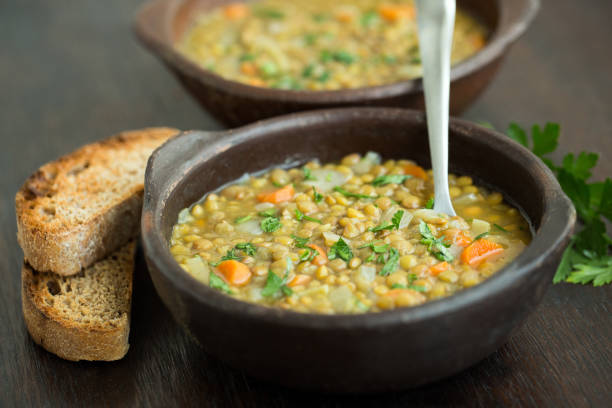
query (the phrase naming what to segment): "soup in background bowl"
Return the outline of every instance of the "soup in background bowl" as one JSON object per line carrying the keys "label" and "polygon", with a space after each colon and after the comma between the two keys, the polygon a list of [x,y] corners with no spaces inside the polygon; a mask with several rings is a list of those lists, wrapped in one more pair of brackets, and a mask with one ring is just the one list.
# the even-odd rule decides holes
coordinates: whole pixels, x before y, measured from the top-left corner
{"label": "soup in background bowl", "polygon": [[[421,77],[422,71],[418,42],[415,6],[411,0],[355,0],[335,3],[323,0],[256,0],[258,1],[233,3],[215,8],[199,16],[178,42],[178,48],[191,60],[225,78],[256,86],[292,90],[331,90],[381,85]],[[484,47],[487,29],[462,9],[457,9],[451,60],[456,63],[468,58]]]}

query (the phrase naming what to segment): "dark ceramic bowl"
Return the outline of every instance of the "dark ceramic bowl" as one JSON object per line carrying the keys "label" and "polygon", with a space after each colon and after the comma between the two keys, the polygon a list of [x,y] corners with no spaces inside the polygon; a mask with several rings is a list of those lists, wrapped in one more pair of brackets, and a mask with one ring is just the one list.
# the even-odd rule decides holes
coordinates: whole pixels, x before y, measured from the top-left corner
{"label": "dark ceramic bowl", "polygon": [[427,383],[456,373],[481,360],[502,345],[538,303],[550,283],[575,222],[575,211],[548,168],[529,151],[503,135],[456,118],[450,121],[450,168],[454,173],[471,175],[476,182],[502,192],[508,201],[522,209],[535,231],[532,243],[512,263],[481,284],[444,299],[429,302],[417,307],[357,315],[327,315],[305,314],[246,303],[225,295],[193,279],[172,258],[167,243],[179,211],[218,187],[243,175],[285,163],[319,158],[322,162],[335,161],[352,152],[378,151],[385,158],[411,158],[428,167],[429,155],[424,116],[421,112],[388,108],[348,108],[289,115],[229,131],[213,132],[196,131],[186,132],[162,146],[151,156],[146,173],[142,233],[145,255],[156,290],[177,321],[199,341],[206,351],[256,377],[294,387],[335,392],[370,392],[405,388]]}
{"label": "dark ceramic bowl", "polygon": [[[226,79],[190,61],[175,49],[174,45],[195,16],[202,11],[234,0],[157,0],[143,6],[135,18],[135,30],[138,38],[174,72],[186,89],[210,112],[221,121],[231,125],[239,125],[282,114],[306,110],[345,106],[389,106],[424,109],[422,83],[420,79],[404,81],[386,85],[334,91],[293,91],[256,87]],[[538,9],[539,0],[458,0],[459,6],[468,9],[488,27],[491,33],[485,47],[474,56],[454,66],[451,72],[451,113],[456,114],[466,108],[486,87],[493,77],[510,46],[526,29]]]}

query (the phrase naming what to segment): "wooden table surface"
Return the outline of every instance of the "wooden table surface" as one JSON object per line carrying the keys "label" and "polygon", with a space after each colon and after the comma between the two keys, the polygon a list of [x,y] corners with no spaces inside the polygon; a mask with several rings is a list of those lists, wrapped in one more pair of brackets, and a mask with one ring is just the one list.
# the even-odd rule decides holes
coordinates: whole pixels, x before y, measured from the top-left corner
{"label": "wooden table surface", "polygon": [[[107,406],[324,407],[438,406],[612,406],[612,286],[597,288],[566,284],[551,286],[540,306],[502,348],[482,362],[456,376],[419,389],[364,397],[330,396],[292,391],[249,378],[207,355],[177,327],[155,293],[140,255],[135,286],[130,351],[124,360],[111,363],[74,363],[61,360],[31,342],[21,317],[19,272],[23,254],[17,245],[13,197],[23,180],[43,163],[84,144],[125,129],[156,125],[208,129],[221,127],[196,105],[160,63],[138,46],[130,30],[130,21],[141,0],[67,0],[47,1],[21,0],[0,2],[0,136],[2,142],[0,152],[0,264],[3,280],[0,290],[0,406]],[[601,153],[596,179],[612,174],[612,23],[612,3],[608,0],[544,0],[542,9],[526,35],[515,46],[494,83],[464,116],[474,120],[487,120],[503,130],[511,120],[527,125],[557,120],[562,126],[560,153],[584,149]]]}

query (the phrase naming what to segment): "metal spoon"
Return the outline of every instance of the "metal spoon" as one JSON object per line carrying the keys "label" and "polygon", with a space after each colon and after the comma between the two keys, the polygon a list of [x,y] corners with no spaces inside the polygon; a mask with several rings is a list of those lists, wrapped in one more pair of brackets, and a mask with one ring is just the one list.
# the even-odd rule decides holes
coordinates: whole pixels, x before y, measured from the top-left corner
{"label": "metal spoon", "polygon": [[456,215],[450,199],[448,183],[448,132],[449,110],[450,74],[450,59],[456,7],[456,0],[416,0],[420,51],[423,70],[423,77],[426,111],[432,166],[434,178],[434,210],[441,213],[445,213],[452,216]]}

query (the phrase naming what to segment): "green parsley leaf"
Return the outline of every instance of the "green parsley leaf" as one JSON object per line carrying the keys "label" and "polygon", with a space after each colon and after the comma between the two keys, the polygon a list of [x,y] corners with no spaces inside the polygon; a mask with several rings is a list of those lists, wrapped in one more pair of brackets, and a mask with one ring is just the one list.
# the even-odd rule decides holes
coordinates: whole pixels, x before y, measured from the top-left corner
{"label": "green parsley leaf", "polygon": [[433,209],[434,205],[434,198],[432,197],[426,202],[425,207],[427,209]]}
{"label": "green parsley leaf", "polygon": [[251,219],[252,217],[252,215],[247,215],[245,216],[236,218],[234,222],[236,223],[234,224],[240,224],[245,222]]}
{"label": "green parsley leaf", "polygon": [[351,249],[349,245],[342,239],[344,238],[339,238],[339,240],[331,246],[328,256],[328,259],[331,260],[338,258],[348,262],[353,258],[353,254]]}
{"label": "green parsley leaf", "polygon": [[358,249],[368,248],[368,247],[375,253],[386,253],[389,247],[389,244],[377,245],[375,244],[378,242],[383,242],[381,241],[372,241],[368,243],[358,247]]}
{"label": "green parsley leaf", "polygon": [[575,283],[586,284],[591,283],[595,286],[601,286],[612,282],[612,256],[604,256],[588,263],[583,264],[581,263],[574,265],[575,271],[571,273],[567,279],[568,282]]}
{"label": "green parsley leaf", "polygon": [[309,239],[310,238],[302,238],[292,234],[291,237],[295,242],[295,246],[298,248],[305,248],[308,243]]}
{"label": "green parsley leaf", "polygon": [[230,260],[234,260],[239,261],[243,258],[242,257],[236,254],[234,248],[228,250],[225,255],[221,258],[221,261]]}
{"label": "green parsley leaf", "polygon": [[317,178],[313,176],[310,169],[306,167],[303,167],[304,179],[305,180],[309,180],[316,181],[317,179]]}
{"label": "green parsley leaf", "polygon": [[296,207],[295,212],[294,211],[297,220],[300,221],[304,220],[314,222],[321,224],[322,222],[321,220],[308,216],[304,214],[297,208]]}
{"label": "green parsley leaf", "polygon": [[300,253],[299,258],[300,263],[304,262],[308,262],[311,261],[317,256],[318,252],[311,248],[307,247]]}
{"label": "green parsley leaf", "polygon": [[429,227],[425,222],[421,221],[419,226],[419,230],[422,236],[421,243],[427,246],[431,254],[439,260],[451,262],[454,258],[448,249],[449,245],[445,243],[443,239],[439,239],[434,236]]}
{"label": "green parsley leaf", "polygon": [[397,283],[395,283],[391,285],[391,289],[406,289],[409,288],[405,285]]}
{"label": "green parsley leaf", "polygon": [[484,232],[476,236],[473,240],[473,242],[481,239],[487,236],[488,234],[489,236],[489,232],[487,231],[485,232]]}
{"label": "green parsley leaf", "polygon": [[376,196],[372,197],[367,195],[354,193],[348,191],[338,186],[336,186],[335,188],[334,186],[334,191],[338,192],[345,196],[345,197],[363,199],[372,199],[377,198]]}
{"label": "green parsley leaf", "polygon": [[235,245],[236,249],[244,251],[248,256],[253,256],[256,254],[257,248],[251,243],[239,243]]}
{"label": "green parsley leaf", "polygon": [[256,10],[254,14],[258,17],[269,19],[282,19],[286,16],[285,15],[282,11],[276,9],[270,8],[260,8]]}
{"label": "green parsley leaf", "polygon": [[313,198],[315,202],[316,203],[320,203],[323,199],[323,195],[317,192],[314,186],[313,188]]}
{"label": "green parsley leaf", "polygon": [[363,27],[370,27],[377,23],[379,20],[379,14],[374,10],[369,10],[364,13],[361,17],[360,22]]}
{"label": "green parsley leaf", "polygon": [[598,159],[598,154],[594,153],[581,152],[575,159],[572,153],[567,154],[563,159],[562,164],[562,168],[573,175],[578,179],[585,181],[591,177],[591,170],[596,166]]}
{"label": "green parsley leaf", "polygon": [[270,297],[277,296],[279,291],[283,294],[287,296],[291,295],[294,292],[286,285],[290,270],[291,264],[289,259],[287,259],[287,268],[283,277],[283,279],[270,270],[268,272],[265,285],[261,293],[265,297]]}
{"label": "green parsley leaf", "polygon": [[392,217],[392,224],[396,230],[399,230],[399,227],[402,219],[404,215],[404,210],[397,210]]}
{"label": "green parsley leaf", "polygon": [[262,217],[275,217],[277,212],[278,211],[274,208],[270,208],[266,210],[259,212],[258,215]]}
{"label": "green parsley leaf", "polygon": [[252,54],[246,53],[248,54],[243,54],[239,59],[240,63],[241,62],[253,61],[255,58],[256,57]]}
{"label": "green parsley leaf", "polygon": [[510,232],[501,226],[495,223],[492,225],[497,229],[505,233],[507,233]]}
{"label": "green parsley leaf", "polygon": [[260,225],[262,230],[265,232],[269,233],[274,232],[281,228],[282,226],[278,218],[274,217],[266,217],[261,221]]}
{"label": "green parsley leaf", "polygon": [[389,255],[385,264],[379,272],[379,275],[383,276],[387,276],[396,270],[399,264],[399,253],[397,249],[391,248],[389,251]]}
{"label": "green parsley leaf", "polygon": [[209,285],[211,288],[219,290],[228,294],[232,294],[232,292],[228,284],[220,277],[214,273],[210,273],[209,278]]}
{"label": "green parsley leaf", "polygon": [[559,123],[546,123],[543,130],[537,125],[532,126],[532,134],[533,146],[532,150],[537,156],[542,157],[547,154],[552,152],[557,148],[560,131]]}
{"label": "green parsley leaf", "polygon": [[526,132],[517,124],[515,123],[510,123],[509,127],[506,133],[509,137],[522,145],[526,147],[528,147],[528,141]]}
{"label": "green parsley leaf", "polygon": [[410,289],[414,290],[418,292],[426,292],[427,290],[428,289],[424,286],[416,285],[411,285],[407,288]]}
{"label": "green parsley leaf", "polygon": [[378,187],[390,184],[401,184],[408,179],[412,177],[408,175],[400,175],[394,174],[392,175],[385,175],[376,177],[371,183],[376,187]]}

